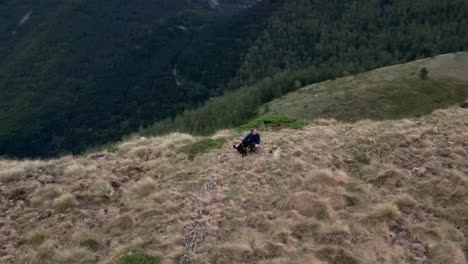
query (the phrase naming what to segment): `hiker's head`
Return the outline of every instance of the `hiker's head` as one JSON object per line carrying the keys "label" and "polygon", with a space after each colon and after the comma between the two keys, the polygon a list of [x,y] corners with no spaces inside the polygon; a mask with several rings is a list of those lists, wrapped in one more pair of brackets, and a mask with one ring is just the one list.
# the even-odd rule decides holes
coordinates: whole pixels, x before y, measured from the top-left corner
{"label": "hiker's head", "polygon": [[257,133],[257,129],[253,128],[252,130],[251,128],[251,134],[256,135]]}

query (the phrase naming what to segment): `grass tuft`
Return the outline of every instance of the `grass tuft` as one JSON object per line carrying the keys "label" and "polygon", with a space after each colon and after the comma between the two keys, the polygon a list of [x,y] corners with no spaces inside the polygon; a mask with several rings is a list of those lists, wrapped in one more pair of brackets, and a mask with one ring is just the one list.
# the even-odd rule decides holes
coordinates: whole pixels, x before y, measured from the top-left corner
{"label": "grass tuft", "polygon": [[368,214],[369,219],[373,219],[378,221],[381,222],[385,222],[390,223],[399,220],[401,216],[401,213],[397,206],[391,203],[384,203],[378,205],[371,211],[369,215]]}
{"label": "grass tuft", "polygon": [[444,241],[439,243],[432,247],[429,251],[429,258],[432,264],[467,264],[466,260],[465,255],[458,245],[455,243],[447,241]]}
{"label": "grass tuft", "polygon": [[307,191],[298,192],[293,194],[290,198],[288,202],[288,207],[295,210],[299,211],[302,215],[307,216],[311,216],[319,220],[333,220],[335,213],[329,201],[325,199],[316,197],[315,195]]}
{"label": "grass tuft", "polygon": [[27,261],[27,263],[34,264],[49,264],[56,263],[55,257],[56,253],[55,248],[51,245],[47,244],[41,246],[36,249],[33,250],[28,257],[30,261]]}
{"label": "grass tuft", "polygon": [[133,188],[134,189],[132,189],[135,194],[136,195],[141,198],[149,195],[155,191],[156,191],[156,183],[152,178],[148,177],[145,178],[137,182]]}
{"label": "grass tuft", "polygon": [[112,192],[111,188],[108,183],[107,183],[103,181],[97,183],[92,187],[91,192],[92,196],[98,200],[103,201],[109,201],[111,197],[111,192]]}
{"label": "grass tuft", "polygon": [[62,213],[66,211],[67,209],[72,207],[74,205],[75,201],[75,199],[73,195],[69,194],[64,194],[54,200],[53,202],[53,206],[54,210],[58,213]]}
{"label": "grass tuft", "polygon": [[365,164],[370,164],[370,160],[371,161],[368,155],[364,152],[360,150],[355,149],[352,153],[354,160],[355,160],[360,163]]}
{"label": "grass tuft", "polygon": [[80,231],[73,234],[72,238],[75,243],[80,247],[82,247],[94,252],[99,250],[103,248],[104,247],[104,243],[102,238],[102,234],[96,230],[90,230],[86,229]]}
{"label": "grass tuft", "polygon": [[21,240],[17,243],[20,245],[29,245],[33,246],[33,247],[42,245],[46,240],[47,238],[47,233],[43,231],[35,231],[30,234],[24,239]]}
{"label": "grass tuft", "polygon": [[36,189],[31,200],[32,205],[35,206],[39,206],[48,201],[52,200],[56,198],[62,194],[62,190],[59,185],[52,184],[51,185],[47,185],[43,187]]}

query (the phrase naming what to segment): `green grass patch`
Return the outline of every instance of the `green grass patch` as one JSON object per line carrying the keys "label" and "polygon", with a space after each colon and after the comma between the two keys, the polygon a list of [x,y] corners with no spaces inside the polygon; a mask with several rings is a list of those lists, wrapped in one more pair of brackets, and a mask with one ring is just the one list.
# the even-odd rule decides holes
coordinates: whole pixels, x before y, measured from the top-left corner
{"label": "green grass patch", "polygon": [[193,160],[197,155],[200,155],[208,152],[212,149],[221,148],[223,145],[225,141],[224,139],[216,139],[206,138],[198,141],[191,145],[189,151],[188,150],[189,158],[189,159]]}
{"label": "green grass patch", "polygon": [[366,153],[360,150],[355,149],[352,154],[353,154],[354,159],[360,163],[365,164],[370,164],[370,159]]}
{"label": "green grass patch", "polygon": [[363,119],[382,120],[393,120],[420,117],[431,113],[435,110],[462,104],[468,97],[468,80],[462,74],[462,69],[466,68],[466,54],[458,54],[456,58],[452,60],[444,56],[390,67],[343,78],[332,81],[328,81],[311,85],[288,94],[281,98],[268,103],[268,111],[263,113],[273,115],[278,114],[291,116],[303,120],[313,120],[321,118],[330,119],[347,122],[356,122]]}
{"label": "green grass patch", "polygon": [[133,254],[122,257],[118,263],[119,264],[159,264],[160,262],[159,258],[143,253],[135,253],[137,254]]}
{"label": "green grass patch", "polygon": [[238,132],[247,131],[253,128],[256,128],[260,130],[277,130],[285,128],[302,129],[306,125],[310,123],[289,116],[283,115],[271,115],[269,116],[265,116],[254,120],[248,123],[241,126],[236,129]]}

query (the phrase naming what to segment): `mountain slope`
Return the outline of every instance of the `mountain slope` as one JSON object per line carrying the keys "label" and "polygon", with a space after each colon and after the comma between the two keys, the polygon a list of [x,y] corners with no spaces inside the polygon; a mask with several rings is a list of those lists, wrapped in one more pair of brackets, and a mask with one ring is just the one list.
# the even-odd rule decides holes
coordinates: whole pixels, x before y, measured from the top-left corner
{"label": "mountain slope", "polygon": [[308,84],[442,53],[466,50],[468,41],[464,29],[468,27],[468,3],[463,0],[436,1],[430,0],[404,1],[296,0],[292,1],[276,0],[261,1],[247,0],[177,0],[95,1],[87,0],[65,1],[50,0],[38,1],[27,0],[23,1],[2,1],[0,7],[0,155],[27,157],[36,156],[51,156],[67,153],[79,153],[91,146],[114,141],[139,129],[197,107],[208,99],[247,85],[256,85],[266,78],[274,78],[278,75],[297,74],[305,69],[310,72],[307,81],[300,84]]}
{"label": "mountain slope", "polygon": [[320,0],[292,0],[285,2],[283,6],[275,11],[262,33],[246,54],[236,78],[236,84],[251,84],[261,79],[286,70],[298,70],[311,66],[322,81],[350,74],[358,73],[385,66],[412,61],[440,54],[468,50],[468,38],[460,29],[468,27],[468,3],[463,0],[452,0],[444,1],[422,0],[409,1],[401,0],[359,0],[355,1],[347,0],[324,1]]}
{"label": "mountain slope", "polygon": [[159,257],[163,263],[326,263],[332,264],[353,263],[442,263],[465,264],[468,253],[468,200],[466,194],[468,187],[468,136],[467,109],[449,108],[419,119],[378,122],[365,121],[355,124],[345,124],[324,120],[300,130],[262,131],[264,144],[261,152],[242,158],[231,146],[243,136],[228,130],[219,133],[212,139],[227,142],[218,149],[212,149],[202,155],[192,150],[200,145],[201,139],[181,134],[152,138],[137,138],[118,145],[110,152],[95,153],[85,157],[72,157],[43,161],[1,161],[0,204],[2,215],[0,222],[0,259],[2,263],[116,263],[121,256],[141,252]]}
{"label": "mountain slope", "polygon": [[[207,135],[219,129],[236,127],[246,122],[262,115],[272,114],[289,115],[308,120],[320,118],[334,118],[346,121],[356,121],[369,118],[378,119],[393,119],[425,115],[436,109],[445,108],[463,101],[468,98],[466,77],[467,61],[467,53],[463,52],[454,54],[448,54],[429,59],[384,68],[369,72],[316,84],[300,89],[305,84],[317,82],[316,70],[308,68],[297,71],[287,71],[265,79],[251,86],[245,86],[235,91],[210,101],[201,107],[190,111],[186,111],[175,118],[156,123],[152,126],[140,131],[140,135],[159,135],[176,131],[199,135]],[[421,80],[420,73],[426,67],[427,75]]]}
{"label": "mountain slope", "polygon": [[[0,63],[0,155],[27,156],[56,155],[60,153],[80,152],[90,145],[100,144],[110,140],[118,140],[121,136],[136,130],[141,126],[178,113],[185,108],[198,104],[212,94],[218,94],[217,87],[204,87],[189,85],[178,85],[173,73],[180,53],[190,46],[192,39],[202,28],[209,31],[213,40],[217,30],[208,30],[213,27],[222,27],[246,12],[244,3],[251,5],[251,1],[219,1],[219,6],[212,8],[207,1],[165,0],[124,2],[120,1],[66,1],[47,0],[43,1],[8,1],[0,5],[0,55],[2,59]],[[227,51],[236,45],[225,46]]]}
{"label": "mountain slope", "polygon": [[[338,120],[352,122],[364,119],[395,119],[425,115],[435,110],[462,102],[468,98],[468,53],[454,53],[417,61],[405,64],[382,68],[369,72],[315,84],[302,88],[273,101],[265,106],[268,114],[284,114],[307,120],[311,120],[319,118],[334,118]],[[420,76],[423,69],[427,69],[427,77]]]}

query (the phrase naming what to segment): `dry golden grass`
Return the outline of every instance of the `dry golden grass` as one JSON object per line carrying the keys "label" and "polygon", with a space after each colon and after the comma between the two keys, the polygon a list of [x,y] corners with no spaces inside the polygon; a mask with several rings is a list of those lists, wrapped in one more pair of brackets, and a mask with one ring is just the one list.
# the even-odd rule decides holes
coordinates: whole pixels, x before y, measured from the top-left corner
{"label": "dry golden grass", "polygon": [[93,260],[95,260],[92,254],[87,249],[80,247],[75,247],[67,249],[66,249],[58,253],[55,258],[54,263],[61,264],[68,264],[72,263],[81,264],[90,264],[96,262]]}
{"label": "dry golden grass", "polygon": [[394,223],[394,222],[399,220],[401,216],[401,212],[399,211],[398,207],[391,203],[382,203],[384,204],[379,204],[374,207],[367,216],[367,220],[373,221],[381,223],[382,222],[390,224]]}
{"label": "dry golden grass", "polygon": [[138,181],[134,186],[132,189],[132,192],[137,196],[141,198],[141,197],[145,197],[149,195],[154,192],[155,192],[156,188],[157,188],[156,183],[152,178],[148,177]]}
{"label": "dry golden grass", "polygon": [[431,247],[430,260],[432,264],[444,264],[448,263],[453,264],[467,264],[467,259],[463,252],[458,245],[452,242],[448,241],[443,241]]}
{"label": "dry golden grass", "polygon": [[64,194],[58,197],[59,198],[54,199],[52,205],[55,211],[59,213],[63,213],[68,209],[72,207],[75,203],[75,199],[73,195],[69,194]]}
{"label": "dry golden grass", "polygon": [[65,177],[78,178],[80,178],[86,176],[86,167],[79,163],[79,162],[74,161],[70,164],[66,165],[66,166],[64,169],[63,173]]}
{"label": "dry golden grass", "polygon": [[465,264],[468,253],[468,135],[468,109],[454,108],[436,112],[420,119],[382,122],[364,121],[354,124],[345,124],[334,121],[322,120],[299,131],[286,130],[275,132],[262,133],[264,144],[260,152],[242,159],[230,142],[238,142],[243,135],[227,130],[217,133],[212,139],[224,139],[227,143],[220,149],[215,149],[190,160],[188,151],[193,143],[201,140],[185,134],[175,134],[152,138],[133,138],[117,146],[117,151],[91,154],[86,157],[68,157],[47,161],[0,161],[0,263],[54,264],[79,263],[115,264],[124,255],[135,251],[161,257],[161,263],[222,263],[296,264],[311,263],[323,264],[426,263],[444,263]]}

